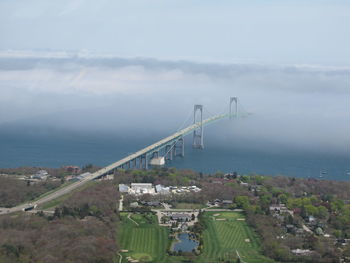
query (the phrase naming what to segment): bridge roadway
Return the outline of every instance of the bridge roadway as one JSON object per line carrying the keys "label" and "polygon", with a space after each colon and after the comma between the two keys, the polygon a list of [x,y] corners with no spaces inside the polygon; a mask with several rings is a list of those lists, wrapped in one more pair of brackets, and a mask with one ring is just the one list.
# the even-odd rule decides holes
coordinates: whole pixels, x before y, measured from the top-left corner
{"label": "bridge roadway", "polygon": [[[66,186],[66,187],[61,188],[54,192],[44,196],[44,197],[32,202],[38,205],[42,204],[57,198],[68,193],[90,181],[98,178],[109,173],[136,158],[146,154],[164,145],[190,133],[194,130],[200,127],[200,121],[171,135],[147,147],[124,158],[101,169],[79,181]],[[6,214],[20,211],[27,207],[33,203],[26,203],[15,207],[9,208],[0,208],[0,214]],[[202,125],[204,126],[224,118],[229,117],[229,114],[223,114],[221,115],[217,115],[213,117],[203,120]]]}

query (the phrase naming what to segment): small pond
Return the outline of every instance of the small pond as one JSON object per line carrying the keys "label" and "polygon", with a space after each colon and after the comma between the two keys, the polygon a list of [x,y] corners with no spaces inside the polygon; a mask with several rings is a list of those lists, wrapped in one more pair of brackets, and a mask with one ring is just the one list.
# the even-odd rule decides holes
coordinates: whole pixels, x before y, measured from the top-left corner
{"label": "small pond", "polygon": [[199,242],[196,240],[192,238],[190,233],[180,233],[177,235],[177,239],[173,245],[172,248],[173,251],[177,251],[190,252],[198,246]]}

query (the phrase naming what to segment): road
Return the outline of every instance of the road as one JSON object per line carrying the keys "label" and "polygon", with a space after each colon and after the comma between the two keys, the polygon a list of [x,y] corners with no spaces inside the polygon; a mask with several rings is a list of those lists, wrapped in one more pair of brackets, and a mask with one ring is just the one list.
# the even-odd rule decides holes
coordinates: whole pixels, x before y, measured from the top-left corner
{"label": "road", "polygon": [[19,205],[15,207],[9,208],[1,208],[0,215],[3,214],[15,213],[16,212],[21,211],[25,208],[31,205],[35,204],[39,205],[48,202],[64,195],[83,185],[89,181],[91,180],[92,175],[88,177],[87,177],[80,181],[78,181],[67,186],[63,188],[58,189],[58,190],[47,195],[41,198],[34,202],[30,202]]}

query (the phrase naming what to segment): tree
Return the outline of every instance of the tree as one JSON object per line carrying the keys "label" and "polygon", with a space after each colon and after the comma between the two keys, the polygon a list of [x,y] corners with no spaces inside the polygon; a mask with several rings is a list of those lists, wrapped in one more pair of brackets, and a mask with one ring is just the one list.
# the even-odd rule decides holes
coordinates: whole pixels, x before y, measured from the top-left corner
{"label": "tree", "polygon": [[243,209],[247,209],[249,206],[249,200],[247,196],[237,196],[234,201],[236,201],[234,202],[238,205],[236,206]]}

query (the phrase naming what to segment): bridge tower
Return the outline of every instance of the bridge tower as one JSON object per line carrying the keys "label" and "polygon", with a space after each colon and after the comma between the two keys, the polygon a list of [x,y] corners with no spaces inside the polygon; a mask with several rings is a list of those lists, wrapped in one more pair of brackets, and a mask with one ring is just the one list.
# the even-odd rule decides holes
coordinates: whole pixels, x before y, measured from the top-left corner
{"label": "bridge tower", "polygon": [[[236,117],[238,116],[238,98],[236,97],[230,97],[229,112],[229,119],[233,119],[231,118]],[[235,103],[234,108],[235,110],[233,115],[232,111],[232,105],[233,101]]]}
{"label": "bridge tower", "polygon": [[[199,149],[203,149],[204,148],[203,137],[203,105],[195,105],[194,108],[194,120],[193,124],[198,124],[198,126],[193,132],[193,148]],[[199,111],[200,115],[199,120],[197,123],[197,111]]]}

